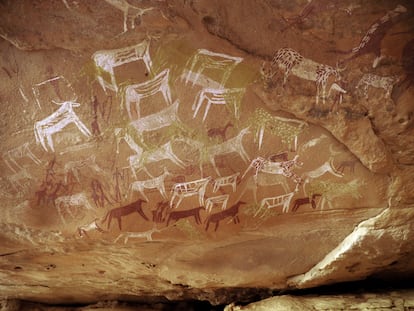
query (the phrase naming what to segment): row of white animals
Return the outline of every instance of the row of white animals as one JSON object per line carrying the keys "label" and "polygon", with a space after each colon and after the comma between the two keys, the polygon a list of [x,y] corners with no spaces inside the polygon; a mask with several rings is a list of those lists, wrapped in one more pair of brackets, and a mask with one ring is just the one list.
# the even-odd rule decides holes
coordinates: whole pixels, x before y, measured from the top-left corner
{"label": "row of white animals", "polygon": [[[171,91],[168,83],[169,79],[169,69],[164,69],[153,78],[145,82],[127,86],[123,97],[129,117],[133,120],[131,105],[135,103],[135,110],[138,120],[130,124],[141,134],[146,131],[152,131],[170,125],[174,122],[179,122],[177,114],[178,102],[173,106],[171,95]],[[223,78],[221,86],[217,89],[213,88],[206,88],[199,92],[196,98],[196,102],[193,106],[194,114],[193,118],[195,118],[202,104],[207,102],[203,120],[204,121],[211,105],[224,105],[229,102],[234,108],[235,115],[239,118],[239,104],[245,90],[241,88],[227,89],[223,87],[235,66],[242,61],[242,58],[235,57],[220,53],[213,52],[200,48],[190,59],[187,64],[189,68],[186,83],[190,78],[190,73],[195,69],[196,80],[205,69],[216,69],[223,70]],[[107,82],[101,75],[97,76],[98,81],[104,90],[110,89],[118,93],[118,88],[113,68],[142,59],[148,72],[152,74],[152,62],[149,52],[150,39],[146,39],[138,44],[118,49],[97,51],[92,57],[97,67],[110,74],[111,83]],[[62,106],[49,116],[42,120],[36,122],[34,126],[36,142],[41,144],[46,151],[50,150],[54,152],[54,146],[52,136],[70,124],[76,125],[83,135],[90,137],[91,133],[75,113],[73,108],[81,106],[72,99],[56,104]],[[161,92],[167,105],[172,105],[173,107],[144,119],[140,118],[140,104],[142,99],[152,96]],[[157,128],[152,127],[156,118],[160,123]]]}
{"label": "row of white animals", "polygon": [[[239,118],[239,105],[245,90],[241,88],[233,89],[227,89],[222,87],[234,68],[243,59],[201,49],[189,60],[186,82],[190,79],[190,73],[196,69],[196,81],[203,70],[207,68],[220,69],[224,70],[223,80],[220,89],[207,88],[200,91],[193,106],[194,113],[193,118],[195,118],[203,102],[207,100],[203,121],[204,121],[212,104],[221,105],[231,103],[234,108],[236,117]],[[328,93],[328,97],[332,90],[338,91],[341,95],[347,92],[338,84],[341,80],[340,69],[318,63],[304,57],[294,50],[289,48],[281,48],[275,55],[272,61],[270,72],[261,71],[265,79],[271,79],[276,73],[276,67],[284,71],[284,85],[290,73],[307,80],[315,81],[317,88],[316,101],[317,103],[321,92],[325,104],[327,82],[330,77],[334,76],[334,81],[331,85]],[[169,74],[169,69],[165,69],[152,79],[143,83],[126,86],[124,98],[129,117],[133,119],[131,104],[135,102],[135,109],[138,120],[131,123],[139,133],[155,130],[172,124],[178,121],[177,110],[178,103],[174,104],[172,114],[168,108],[165,112],[156,114],[140,120],[140,105],[141,99],[154,95],[159,92],[163,95],[167,105],[172,105],[171,92],[168,84]],[[149,40],[145,40],[136,45],[120,49],[98,51],[93,56],[96,65],[110,74],[111,78],[111,84],[107,83],[101,75],[97,77],[104,90],[108,87],[117,92],[118,89],[114,74],[114,67],[138,60],[143,59],[147,69],[151,73],[152,63],[149,53]],[[71,123],[75,124],[84,136],[91,136],[89,129],[83,124],[72,109],[81,105],[72,101],[67,101],[57,104],[62,106],[51,115],[44,119],[35,123],[35,132],[36,140],[47,151],[46,140],[50,149],[54,151],[52,135],[58,132]],[[357,88],[363,88],[364,96],[368,97],[368,87],[383,88],[386,92],[386,97],[390,97],[393,86],[398,82],[398,77],[383,77],[372,74],[365,74],[358,83]],[[161,121],[157,127],[153,129],[154,120]]]}
{"label": "row of white animals", "polygon": [[[177,208],[185,197],[195,196],[198,195],[200,205],[207,207],[207,210],[211,210],[212,206],[216,204],[222,204],[222,208],[225,210],[228,198],[228,195],[219,196],[219,197],[208,198],[206,202],[204,200],[207,186],[211,183],[213,184],[213,193],[216,193],[220,189],[229,185],[235,193],[240,172],[223,177],[220,177],[213,180],[211,177],[204,178],[197,180],[188,182],[176,183],[173,186],[171,191],[172,195],[170,202],[170,207],[172,207],[176,198],[179,198],[175,208]],[[136,192],[140,193],[148,202],[148,198],[145,194],[144,189],[157,189],[165,200],[167,196],[165,188],[165,181],[166,177],[172,175],[168,170],[164,168],[164,172],[159,176],[145,180],[135,181],[130,184],[130,193]]]}
{"label": "row of white animals", "polygon": [[[207,85],[198,93],[193,107],[194,113],[193,118],[195,118],[203,103],[206,102],[206,106],[203,118],[204,122],[212,104],[217,105],[223,105],[230,104],[233,108],[235,116],[238,119],[240,115],[240,102],[244,94],[244,88],[225,88],[224,86],[234,69],[243,59],[225,54],[213,52],[205,49],[198,49],[188,61],[184,69],[184,78],[186,83],[191,80],[194,84],[199,83],[201,73],[207,69],[221,70],[223,73],[221,81],[214,87]],[[137,44],[119,49],[107,50],[101,50],[94,53],[92,57],[97,67],[110,74],[111,79],[111,83],[107,83],[102,76],[98,75],[98,81],[104,90],[109,89],[118,92],[118,87],[114,72],[115,67],[139,60],[143,60],[148,72],[152,74],[152,61],[149,52],[150,41],[147,39]],[[172,105],[171,92],[169,85],[169,69],[164,69],[151,79],[142,83],[134,84],[126,86],[123,96],[128,114],[131,119],[140,118],[140,108],[141,100],[154,95],[158,93],[162,94],[167,105]],[[132,114],[131,104],[135,104],[135,115]]]}

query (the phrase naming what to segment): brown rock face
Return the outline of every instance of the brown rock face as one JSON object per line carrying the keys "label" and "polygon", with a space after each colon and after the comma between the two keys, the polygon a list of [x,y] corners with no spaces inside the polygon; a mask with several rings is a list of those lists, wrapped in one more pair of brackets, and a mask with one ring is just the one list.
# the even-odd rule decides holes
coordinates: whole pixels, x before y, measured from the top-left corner
{"label": "brown rock face", "polygon": [[413,5],[410,1],[366,2],[354,1],[278,1],[94,0],[88,1],[54,0],[46,1],[4,1],[0,2],[1,106],[0,136],[2,155],[0,163],[1,231],[0,298],[23,299],[54,303],[92,302],[115,299],[126,300],[199,299],[218,304],[274,290],[306,288],[369,277],[408,277],[412,274],[414,198],[413,171],[414,142],[413,109]]}

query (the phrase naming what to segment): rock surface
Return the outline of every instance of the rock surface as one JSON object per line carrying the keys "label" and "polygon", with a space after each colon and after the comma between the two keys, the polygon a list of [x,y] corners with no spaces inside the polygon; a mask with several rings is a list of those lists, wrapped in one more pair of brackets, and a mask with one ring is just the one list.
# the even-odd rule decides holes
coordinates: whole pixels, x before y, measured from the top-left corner
{"label": "rock surface", "polygon": [[270,298],[242,307],[232,304],[227,306],[224,311],[261,311],[284,310],[300,311],[311,310],[384,310],[409,310],[414,307],[413,292],[411,291],[392,292],[379,294],[377,293],[367,293],[356,295],[341,295],[319,296],[313,296],[309,295],[301,297],[287,295]]}
{"label": "rock surface", "polygon": [[103,300],[168,300],[195,299],[221,304],[269,296],[275,290],[306,288],[371,277],[402,278],[413,276],[414,159],[413,92],[414,71],[413,4],[409,1],[260,1],[148,0],[34,1],[2,1],[0,5],[1,105],[0,137],[2,154],[0,182],[1,211],[0,256],[1,297],[55,303],[91,303]]}

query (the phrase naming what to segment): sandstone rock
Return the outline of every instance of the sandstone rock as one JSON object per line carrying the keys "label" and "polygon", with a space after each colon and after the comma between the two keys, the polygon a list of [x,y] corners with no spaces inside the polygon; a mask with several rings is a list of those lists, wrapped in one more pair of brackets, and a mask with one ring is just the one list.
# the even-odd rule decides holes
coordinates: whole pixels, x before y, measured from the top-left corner
{"label": "sandstone rock", "polygon": [[[56,303],[90,303],[106,300],[161,300],[200,299],[219,304],[270,296],[273,290],[305,288],[371,277],[402,277],[412,275],[413,202],[413,114],[412,17],[414,6],[408,1],[377,3],[302,1],[285,2],[268,1],[97,1],[2,1],[0,11],[2,110],[0,137],[2,152],[0,190],[3,206],[1,214],[1,297]],[[340,53],[360,45],[360,52]]]}
{"label": "sandstone rock", "polygon": [[397,291],[386,293],[367,293],[356,295],[350,295],[315,296],[309,295],[301,297],[286,295],[267,299],[241,307],[233,304],[226,306],[225,311],[231,311],[242,310],[247,311],[252,310],[256,311],[279,310],[362,310],[406,310],[413,307],[413,291]]}

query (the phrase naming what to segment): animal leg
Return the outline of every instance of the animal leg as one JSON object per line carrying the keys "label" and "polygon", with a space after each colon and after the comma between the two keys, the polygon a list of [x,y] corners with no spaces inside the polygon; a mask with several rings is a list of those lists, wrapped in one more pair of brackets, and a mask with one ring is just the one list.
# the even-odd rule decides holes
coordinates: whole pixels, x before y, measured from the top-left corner
{"label": "animal leg", "polygon": [[210,99],[207,98],[207,103],[204,114],[202,121],[204,122],[206,118],[212,103]]}
{"label": "animal leg", "polygon": [[[22,168],[13,157],[9,154],[8,156],[10,161],[20,169],[22,169]],[[16,171],[12,169],[12,168],[7,161],[6,159],[5,161],[6,163],[9,167],[10,168],[15,172],[16,172]]]}
{"label": "animal leg", "polygon": [[247,163],[249,161],[249,157],[247,153],[244,149],[242,145],[240,147],[239,153],[244,162]]}
{"label": "animal leg", "polygon": [[117,217],[115,218],[117,218],[119,230],[122,231],[122,229],[121,216]]}
{"label": "animal leg", "polygon": [[[15,173],[16,173],[16,171],[11,165],[7,159],[4,159],[4,161],[9,168]],[[18,167],[21,169],[21,168],[19,165]]]}
{"label": "animal leg", "polygon": [[214,169],[218,176],[222,176],[221,175],[216,165],[215,161],[214,156],[210,156],[210,161],[213,166]]}
{"label": "animal leg", "polygon": [[216,221],[215,230],[213,231],[217,231],[217,230],[219,226],[219,221]]}
{"label": "animal leg", "polygon": [[166,226],[168,227],[171,217],[170,218],[171,215],[168,216],[170,217],[168,217]]}
{"label": "animal leg", "polygon": [[171,152],[169,157],[172,162],[178,166],[182,168],[184,168],[185,165],[184,162],[179,159],[176,155]]}
{"label": "animal leg", "polygon": [[128,13],[128,9],[125,9],[123,13],[124,13],[123,26],[124,31],[123,31],[124,33],[127,32],[128,29],[127,24]]}
{"label": "animal leg", "polygon": [[112,220],[112,216],[113,218],[112,214],[109,214],[108,224],[107,225],[107,226],[108,231]]}
{"label": "animal leg", "polygon": [[162,90],[162,93],[164,98],[167,103],[167,105],[171,105],[172,103],[171,93],[169,88],[168,85],[167,85],[165,90]]}
{"label": "animal leg", "polygon": [[121,237],[122,239],[123,234],[122,233],[119,235],[118,236],[114,241],[114,243],[118,243],[117,242]]}
{"label": "animal leg", "polygon": [[363,90],[365,98],[368,99],[369,98],[368,93],[368,86],[367,82],[364,86]]}
{"label": "animal leg", "polygon": [[41,160],[39,160],[28,148],[27,152],[27,156],[38,165],[41,164]]}
{"label": "animal leg", "polygon": [[143,61],[147,69],[149,74],[153,73],[152,72],[152,61],[148,52],[149,51],[146,51],[143,56]]}
{"label": "animal leg", "polygon": [[[136,99],[135,104],[135,112],[138,120],[140,117],[140,104],[141,98],[139,95]],[[130,116],[130,117],[132,121],[132,113]]]}
{"label": "animal leg", "polygon": [[143,196],[146,201],[149,201],[148,197],[146,196],[143,189],[139,189],[141,190],[138,190],[142,196]]}
{"label": "animal leg", "polygon": [[41,144],[45,151],[48,151],[45,142],[45,136],[46,136],[44,132],[41,128],[41,125],[40,125],[36,123],[35,126],[35,131],[34,129],[35,134],[36,142]]}
{"label": "animal leg", "polygon": [[262,145],[264,133],[265,127],[266,126],[262,125],[258,133],[259,139],[258,146],[260,151]]}
{"label": "animal leg", "polygon": [[197,82],[202,71],[204,71],[205,67],[203,64],[200,64],[200,65],[196,73],[195,72],[195,77],[193,81],[192,86],[194,86],[196,82],[196,80]]}
{"label": "animal leg", "polygon": [[[161,194],[164,199],[167,199],[167,195],[165,189],[164,185],[163,187],[162,185],[159,189],[160,194]],[[147,200],[148,202],[148,199]]]}
{"label": "animal leg", "polygon": [[57,209],[59,215],[61,219],[63,224],[66,224],[66,222],[63,216],[61,206],[58,206]]}
{"label": "animal leg", "polygon": [[92,136],[92,135],[88,128],[87,128],[77,117],[74,121],[75,124],[84,136],[88,137]]}
{"label": "animal leg", "polygon": [[[50,148],[53,152],[55,151],[54,148],[52,136],[51,134],[50,134],[46,136],[47,141]],[[45,148],[46,150],[47,152],[47,148]]]}
{"label": "animal leg", "polygon": [[193,113],[193,118],[195,118],[198,113],[199,109],[200,109],[202,104],[206,98],[202,90],[199,95],[199,98],[196,105],[193,105],[194,115]]}
{"label": "animal leg", "polygon": [[195,220],[197,224],[201,224],[201,221],[200,216],[201,215],[197,214],[193,217],[195,217]]}
{"label": "animal leg", "polygon": [[283,82],[282,86],[284,87],[287,82],[288,77],[290,73],[290,68],[286,68],[285,71]]}
{"label": "animal leg", "polygon": [[[175,199],[175,198],[177,195],[178,194],[174,193],[170,201],[170,208],[174,207],[173,206],[173,203]],[[181,202],[179,198],[179,201],[177,205],[178,208],[178,204]]]}

